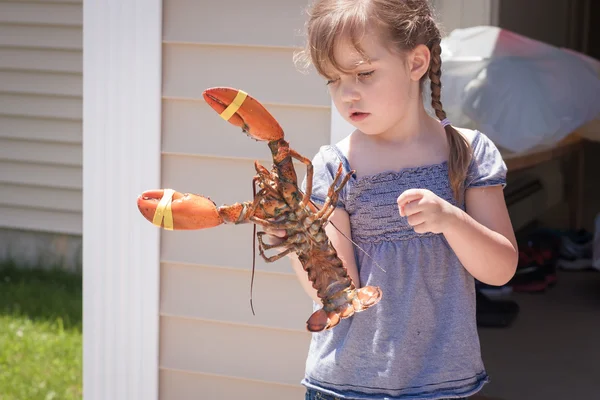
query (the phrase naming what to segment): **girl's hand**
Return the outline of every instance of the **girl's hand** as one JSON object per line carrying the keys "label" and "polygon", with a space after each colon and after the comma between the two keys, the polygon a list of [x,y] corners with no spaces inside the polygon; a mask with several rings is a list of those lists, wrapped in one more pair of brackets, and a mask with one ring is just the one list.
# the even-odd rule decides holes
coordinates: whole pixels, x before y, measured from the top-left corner
{"label": "girl's hand", "polygon": [[268,245],[277,245],[283,242],[286,236],[286,230],[282,229],[275,229],[265,228],[264,230],[266,234],[266,235],[263,236],[263,242]]}
{"label": "girl's hand", "polygon": [[417,233],[425,233],[429,232],[436,233],[443,233],[444,231],[458,215],[457,211],[458,209],[429,190],[423,189],[409,189],[402,193],[397,200],[400,216],[406,216],[409,223]]}

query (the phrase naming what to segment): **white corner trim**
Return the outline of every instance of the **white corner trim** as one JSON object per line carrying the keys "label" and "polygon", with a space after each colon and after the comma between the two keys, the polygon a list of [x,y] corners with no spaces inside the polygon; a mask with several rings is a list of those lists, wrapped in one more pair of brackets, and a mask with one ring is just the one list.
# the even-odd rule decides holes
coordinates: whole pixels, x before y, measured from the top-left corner
{"label": "white corner trim", "polygon": [[351,124],[344,119],[337,109],[331,100],[331,104],[330,131],[330,144],[336,144],[336,143],[352,133],[356,128]]}
{"label": "white corner trim", "polygon": [[136,205],[136,196],[144,190],[160,187],[161,123],[161,82],[162,0],[84,0],[83,13],[83,273],[83,390],[85,400],[154,400],[158,398],[159,280],[159,232],[141,216]]}

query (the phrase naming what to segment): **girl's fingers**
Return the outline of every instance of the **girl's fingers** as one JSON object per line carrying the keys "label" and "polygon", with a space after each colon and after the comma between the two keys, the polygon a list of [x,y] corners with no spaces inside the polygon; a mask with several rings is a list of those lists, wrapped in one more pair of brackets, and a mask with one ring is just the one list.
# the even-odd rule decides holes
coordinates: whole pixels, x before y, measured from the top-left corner
{"label": "girl's fingers", "polygon": [[421,189],[409,189],[405,191],[397,198],[398,205],[399,204],[405,204],[408,202],[413,201],[419,199],[423,197],[423,190]]}
{"label": "girl's fingers", "polygon": [[423,222],[423,223],[413,226],[413,231],[414,229],[415,233],[422,234],[430,232],[427,222]]}
{"label": "girl's fingers", "polygon": [[405,216],[407,217],[422,211],[422,207],[419,201],[415,200],[404,205],[401,209],[401,216]]}
{"label": "girl's fingers", "polygon": [[417,203],[417,201],[423,197],[423,191],[420,189],[410,189],[403,192],[397,199],[397,203],[399,207],[400,213],[401,216],[405,216],[409,214],[407,214],[407,206],[411,203]]}
{"label": "girl's fingers", "polygon": [[410,225],[414,227],[419,225],[425,222],[425,218],[423,213],[419,212],[416,213],[408,216],[407,221]]}
{"label": "girl's fingers", "polygon": [[284,238],[287,234],[286,230],[282,229],[265,228],[264,231],[269,235],[276,236],[280,238]]}
{"label": "girl's fingers", "polygon": [[267,234],[263,236],[263,243],[270,246],[277,245],[283,242],[287,234],[286,230],[282,229],[277,229],[264,227],[264,232]]}

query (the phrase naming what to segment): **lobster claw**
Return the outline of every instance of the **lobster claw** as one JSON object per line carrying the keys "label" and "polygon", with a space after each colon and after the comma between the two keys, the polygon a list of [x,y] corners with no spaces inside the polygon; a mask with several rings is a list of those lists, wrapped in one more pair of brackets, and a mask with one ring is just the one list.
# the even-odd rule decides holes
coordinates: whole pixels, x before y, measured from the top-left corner
{"label": "lobster claw", "polygon": [[277,121],[266,109],[261,103],[245,92],[241,90],[225,87],[215,87],[207,89],[203,92],[203,96],[206,102],[224,119],[234,125],[239,127],[252,138],[259,141],[274,141],[282,139],[285,136],[283,130]]}
{"label": "lobster claw", "polygon": [[185,194],[169,189],[148,190],[139,195],[137,201],[138,209],[146,219],[155,225],[170,230],[189,230],[209,228],[222,224],[224,222],[216,207],[215,203],[207,197],[186,193]]}

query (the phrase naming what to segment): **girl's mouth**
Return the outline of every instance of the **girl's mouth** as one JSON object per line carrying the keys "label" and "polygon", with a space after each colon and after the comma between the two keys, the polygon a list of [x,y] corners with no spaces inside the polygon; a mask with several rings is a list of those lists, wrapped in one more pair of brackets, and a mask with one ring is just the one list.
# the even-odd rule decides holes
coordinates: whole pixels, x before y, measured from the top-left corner
{"label": "girl's mouth", "polygon": [[361,121],[363,120],[371,114],[368,113],[358,112],[354,112],[350,114],[350,119],[355,122]]}

